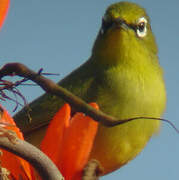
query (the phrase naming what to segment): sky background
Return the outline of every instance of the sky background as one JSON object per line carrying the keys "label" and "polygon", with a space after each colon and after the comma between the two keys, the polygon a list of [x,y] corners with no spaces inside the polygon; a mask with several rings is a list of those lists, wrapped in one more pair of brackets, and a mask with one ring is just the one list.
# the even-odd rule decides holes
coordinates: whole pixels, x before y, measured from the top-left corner
{"label": "sky background", "polygon": [[[0,33],[0,65],[14,61],[23,63],[32,69],[36,71],[43,67],[44,72],[60,73],[60,76],[53,76],[49,77],[56,82],[84,62],[90,55],[92,46],[101,24],[101,19],[108,5],[118,1],[108,0],[77,0],[73,1],[65,0],[13,0],[11,3],[8,16]],[[161,0],[153,1],[137,0],[135,1],[146,8],[148,13],[151,18],[153,32],[156,36],[157,41],[159,48],[159,53],[160,63],[164,69],[168,99],[166,112],[164,118],[171,120],[179,129],[179,86],[178,82],[179,72],[179,7],[179,0],[173,0],[167,1]],[[178,170],[179,156],[179,135],[170,127],[165,122],[161,129],[160,135],[151,139],[149,143],[142,153],[134,160],[124,167],[117,171],[102,178],[102,180],[117,180],[139,180],[143,179],[148,180],[155,180],[159,179],[166,180],[178,180],[179,176]],[[38,87],[22,87],[21,91],[29,102],[44,92]],[[4,106],[13,114],[14,103],[3,103]]]}

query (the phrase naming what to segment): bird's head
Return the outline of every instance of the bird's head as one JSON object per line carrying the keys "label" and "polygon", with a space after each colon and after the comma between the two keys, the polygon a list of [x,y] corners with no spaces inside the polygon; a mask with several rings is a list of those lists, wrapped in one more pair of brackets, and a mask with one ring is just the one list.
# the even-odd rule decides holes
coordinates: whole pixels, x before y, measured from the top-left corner
{"label": "bird's head", "polygon": [[150,20],[144,9],[138,5],[134,3],[128,2],[119,2],[112,5],[108,7],[102,20],[102,25],[100,29],[99,33],[93,47],[92,56],[102,61],[102,63],[109,64],[115,64],[124,60],[129,59],[133,57],[138,56],[141,54],[152,54],[157,55],[157,46],[151,28],[150,24]]}

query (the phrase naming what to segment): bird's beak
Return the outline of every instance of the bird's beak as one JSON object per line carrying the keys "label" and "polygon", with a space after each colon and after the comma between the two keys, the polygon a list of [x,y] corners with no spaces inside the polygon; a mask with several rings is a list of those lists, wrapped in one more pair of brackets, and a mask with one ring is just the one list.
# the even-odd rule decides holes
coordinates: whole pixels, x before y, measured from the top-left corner
{"label": "bird's beak", "polygon": [[117,19],[112,19],[114,20],[107,21],[103,19],[102,24],[102,26],[100,30],[100,33],[103,34],[109,29],[113,27],[116,28],[121,28],[125,30],[129,29],[130,27],[124,20],[120,18],[115,18]]}

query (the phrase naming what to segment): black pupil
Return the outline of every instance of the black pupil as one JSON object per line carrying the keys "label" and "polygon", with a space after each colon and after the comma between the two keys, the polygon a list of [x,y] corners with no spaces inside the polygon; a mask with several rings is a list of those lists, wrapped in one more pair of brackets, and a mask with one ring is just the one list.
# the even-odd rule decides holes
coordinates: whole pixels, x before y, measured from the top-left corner
{"label": "black pupil", "polygon": [[145,27],[145,23],[143,22],[141,22],[138,26],[138,30],[141,32],[143,32]]}

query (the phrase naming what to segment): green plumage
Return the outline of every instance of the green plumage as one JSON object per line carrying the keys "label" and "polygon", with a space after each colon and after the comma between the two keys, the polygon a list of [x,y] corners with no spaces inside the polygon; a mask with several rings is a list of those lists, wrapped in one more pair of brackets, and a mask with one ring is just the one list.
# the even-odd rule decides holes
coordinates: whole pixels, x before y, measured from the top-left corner
{"label": "green plumage", "polygon": [[[163,79],[163,73],[158,61],[156,42],[151,30],[149,19],[144,9],[133,3],[121,2],[112,5],[108,8],[104,17],[104,22],[93,47],[92,54],[87,62],[63,79],[59,84],[83,99],[87,102],[96,102],[99,106],[101,110],[120,119],[144,116],[147,117],[161,117],[165,108],[166,100],[165,87]],[[136,156],[144,147],[149,139],[159,128],[160,122],[145,119],[141,119],[111,128],[100,125],[94,144],[91,157],[100,161],[105,170],[104,173],[110,172],[120,167]],[[32,120],[31,124],[28,123],[25,111],[23,110],[16,114],[14,118],[19,126],[26,132],[47,124],[62,105],[63,101],[59,98],[54,96],[45,94],[30,104],[32,110],[31,114]],[[136,28],[144,28],[138,25],[140,18],[146,19],[146,34],[141,34],[145,32]],[[35,138],[35,130],[32,138]]]}

